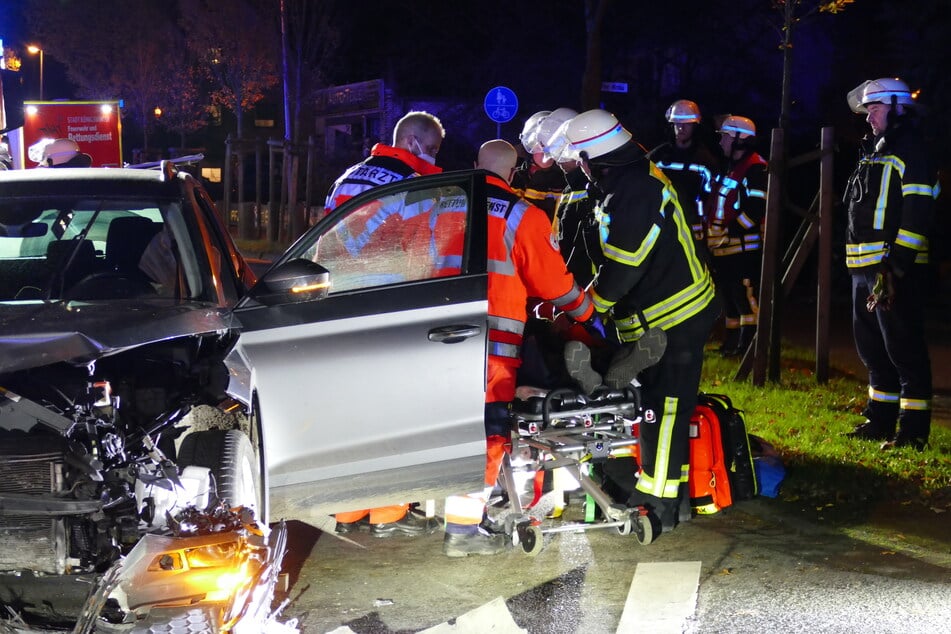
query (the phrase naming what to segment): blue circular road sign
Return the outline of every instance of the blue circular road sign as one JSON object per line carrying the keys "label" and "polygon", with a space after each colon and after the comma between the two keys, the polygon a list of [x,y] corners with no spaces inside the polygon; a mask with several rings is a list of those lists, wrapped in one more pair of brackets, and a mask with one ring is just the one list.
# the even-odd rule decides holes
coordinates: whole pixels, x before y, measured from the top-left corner
{"label": "blue circular road sign", "polygon": [[497,86],[487,92],[484,102],[484,108],[486,113],[491,120],[497,123],[505,123],[513,119],[517,113],[518,105],[518,100],[514,92],[509,88],[502,86]]}

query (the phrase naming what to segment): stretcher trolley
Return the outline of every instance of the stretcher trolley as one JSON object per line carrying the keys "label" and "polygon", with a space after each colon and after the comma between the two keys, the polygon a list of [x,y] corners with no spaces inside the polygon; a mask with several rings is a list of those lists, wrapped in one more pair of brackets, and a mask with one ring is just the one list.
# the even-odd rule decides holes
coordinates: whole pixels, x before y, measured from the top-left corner
{"label": "stretcher trolley", "polygon": [[[604,491],[588,471],[591,464],[636,453],[638,441],[636,432],[643,410],[636,384],[620,390],[599,387],[590,395],[585,395],[572,388],[559,388],[550,391],[520,387],[512,406],[513,432],[513,448],[510,456],[531,455],[530,468],[543,471],[564,468],[569,472],[601,513],[601,520],[543,526],[540,518],[531,515],[531,509],[523,509],[513,470],[513,459],[503,460],[501,475],[510,506],[511,515],[506,522],[506,531],[527,555],[535,555],[541,550],[543,533],[574,532],[600,528],[614,528],[622,535],[633,534],[640,544],[649,545],[660,528],[645,507],[629,507],[618,504]],[[529,507],[539,500],[537,495]]]}

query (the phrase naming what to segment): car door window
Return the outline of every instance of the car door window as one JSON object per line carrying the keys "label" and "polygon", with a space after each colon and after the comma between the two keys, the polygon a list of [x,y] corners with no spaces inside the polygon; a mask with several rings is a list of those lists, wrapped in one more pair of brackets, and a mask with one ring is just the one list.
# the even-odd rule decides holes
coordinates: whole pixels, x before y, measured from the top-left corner
{"label": "car door window", "polygon": [[461,187],[452,185],[404,191],[372,199],[354,208],[328,231],[320,236],[304,255],[328,269],[331,274],[333,293],[460,274],[469,205],[468,195]]}

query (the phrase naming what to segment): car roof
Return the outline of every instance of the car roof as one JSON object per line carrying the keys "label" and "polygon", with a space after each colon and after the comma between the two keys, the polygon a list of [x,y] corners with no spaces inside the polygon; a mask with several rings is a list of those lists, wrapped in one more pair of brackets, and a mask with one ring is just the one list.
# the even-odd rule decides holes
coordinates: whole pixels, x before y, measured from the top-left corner
{"label": "car roof", "polygon": [[[113,197],[138,196],[175,196],[180,194],[180,184],[174,179],[169,181],[162,170],[117,168],[38,168],[0,171],[1,196],[54,196],[76,194],[85,195],[99,195]],[[191,178],[186,172],[178,172],[178,179]]]}

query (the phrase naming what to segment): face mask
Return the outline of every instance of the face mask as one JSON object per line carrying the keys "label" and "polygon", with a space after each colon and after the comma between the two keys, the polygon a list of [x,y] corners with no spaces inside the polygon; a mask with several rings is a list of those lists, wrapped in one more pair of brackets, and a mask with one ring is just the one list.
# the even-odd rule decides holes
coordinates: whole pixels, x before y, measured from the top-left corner
{"label": "face mask", "polygon": [[425,153],[423,147],[419,144],[418,139],[414,138],[414,142],[416,145],[417,151],[416,156],[425,161],[431,164],[435,165],[435,157]]}

